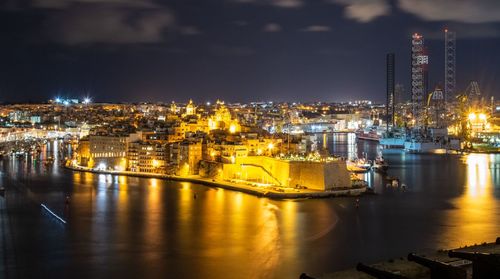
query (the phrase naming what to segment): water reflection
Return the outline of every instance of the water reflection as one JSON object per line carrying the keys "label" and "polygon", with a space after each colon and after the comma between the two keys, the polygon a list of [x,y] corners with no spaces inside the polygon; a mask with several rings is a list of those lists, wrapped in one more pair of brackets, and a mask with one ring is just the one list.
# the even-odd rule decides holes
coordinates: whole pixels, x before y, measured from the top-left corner
{"label": "water reflection", "polygon": [[[500,155],[435,156],[411,155],[401,151],[383,155],[391,165],[390,175],[397,176],[410,186],[408,191],[381,191],[379,195],[362,197],[360,209],[355,207],[353,199],[347,198],[292,201],[275,201],[227,190],[212,188],[190,183],[76,172],[60,169],[57,176],[42,164],[32,164],[29,168],[26,160],[4,160],[1,165],[1,185],[18,185],[36,190],[37,198],[59,211],[62,204],[61,196],[72,195],[67,227],[56,227],[37,209],[20,217],[55,229],[33,233],[29,226],[19,226],[15,228],[25,239],[53,237],[57,242],[26,243],[19,240],[19,251],[30,251],[30,255],[45,255],[35,259],[43,266],[54,266],[69,270],[72,278],[110,277],[134,278],[138,277],[153,278],[160,274],[180,278],[296,278],[302,271],[316,275],[352,266],[358,261],[373,262],[395,257],[424,248],[451,248],[462,245],[493,240],[500,228],[500,166]],[[357,149],[353,136],[336,134],[329,138],[328,146],[343,156],[377,151],[377,146],[362,144]],[[370,173],[363,177],[373,184],[383,184],[380,174]],[[46,248],[58,246],[58,251],[46,254]],[[27,269],[32,270],[34,278],[41,268]]]}
{"label": "water reflection", "polygon": [[[453,239],[458,239],[461,245],[470,245],[472,241],[477,244],[485,241],[484,236],[498,233],[500,224],[498,213],[500,210],[500,205],[495,197],[494,192],[495,185],[494,181],[498,179],[493,177],[499,175],[490,169],[495,169],[498,162],[495,162],[493,156],[485,154],[469,154],[461,159],[466,165],[466,180],[464,186],[465,190],[461,196],[452,200],[453,209],[449,210],[448,217],[453,225],[446,227],[450,229],[444,233],[447,235],[454,235]],[[455,240],[453,243],[448,243],[449,247],[458,245]]]}
{"label": "water reflection", "polygon": [[491,192],[492,184],[491,186],[490,163],[490,159],[488,155],[480,154],[470,154],[466,156],[467,172],[467,183],[466,187],[467,191],[467,196],[474,198],[480,196],[484,197],[487,193],[485,192]]}

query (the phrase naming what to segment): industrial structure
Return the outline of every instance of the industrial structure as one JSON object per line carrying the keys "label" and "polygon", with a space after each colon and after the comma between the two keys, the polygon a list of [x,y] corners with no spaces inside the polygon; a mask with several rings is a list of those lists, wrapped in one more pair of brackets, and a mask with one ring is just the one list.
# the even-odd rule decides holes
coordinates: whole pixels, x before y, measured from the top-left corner
{"label": "industrial structure", "polygon": [[411,69],[411,78],[412,110],[414,121],[414,127],[422,127],[424,123],[424,113],[426,97],[425,97],[428,90],[428,68],[427,66],[429,62],[424,43],[424,39],[422,35],[415,33],[412,37],[411,62],[412,60]]}
{"label": "industrial structure", "polygon": [[444,84],[445,98],[445,103],[451,102],[454,98],[456,92],[455,87],[456,89],[456,36],[455,32],[445,29],[445,80]]}
{"label": "industrial structure", "polygon": [[386,87],[386,94],[387,98],[386,110],[387,120],[386,118],[387,129],[390,123],[393,127],[395,125],[394,121],[395,111],[395,53],[388,53],[386,57],[386,80],[387,84]]}

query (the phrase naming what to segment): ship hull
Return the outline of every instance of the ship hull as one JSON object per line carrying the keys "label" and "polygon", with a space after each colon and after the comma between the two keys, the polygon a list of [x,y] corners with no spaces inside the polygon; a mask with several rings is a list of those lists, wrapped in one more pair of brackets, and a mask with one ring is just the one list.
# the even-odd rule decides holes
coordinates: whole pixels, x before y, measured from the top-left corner
{"label": "ship hull", "polygon": [[446,153],[446,149],[441,143],[435,142],[428,142],[410,141],[406,141],[404,144],[404,148],[406,152],[411,153],[420,153],[418,154],[427,153]]}
{"label": "ship hull", "polygon": [[388,148],[404,148],[405,146],[405,139],[403,138],[381,138],[379,141],[381,146]]}

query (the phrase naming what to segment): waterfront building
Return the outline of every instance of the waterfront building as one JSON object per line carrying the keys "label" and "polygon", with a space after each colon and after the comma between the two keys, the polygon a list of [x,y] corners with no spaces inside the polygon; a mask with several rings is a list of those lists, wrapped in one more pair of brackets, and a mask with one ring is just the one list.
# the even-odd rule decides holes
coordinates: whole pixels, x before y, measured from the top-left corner
{"label": "waterfront building", "polygon": [[89,135],[89,153],[90,151],[89,167],[96,167],[102,169],[110,169],[125,170],[127,167],[127,155],[129,143],[139,140],[140,138],[139,134],[117,134],[95,135]]}
{"label": "waterfront building", "polygon": [[167,160],[168,156],[167,157],[168,148],[167,144],[161,144],[150,142],[137,141],[129,144],[128,151],[128,169],[135,172],[156,173],[166,173]]}
{"label": "waterfront building", "polygon": [[197,174],[199,169],[199,162],[203,159],[202,140],[196,139],[187,139],[181,142],[172,143],[170,146],[169,163],[172,164],[176,171],[176,174],[183,176]]}
{"label": "waterfront building", "polygon": [[89,137],[85,137],[80,139],[78,146],[75,153],[76,161],[78,165],[86,167],[89,166],[90,154],[90,142],[88,138]]}
{"label": "waterfront building", "polygon": [[302,157],[276,158],[264,156],[249,156],[236,159],[233,163],[223,163],[222,172],[223,179],[230,180],[243,180],[259,184],[274,185],[285,187],[306,187],[309,189],[324,191],[339,188],[351,187],[350,177],[344,160],[338,159],[321,160],[316,158],[306,158]]}

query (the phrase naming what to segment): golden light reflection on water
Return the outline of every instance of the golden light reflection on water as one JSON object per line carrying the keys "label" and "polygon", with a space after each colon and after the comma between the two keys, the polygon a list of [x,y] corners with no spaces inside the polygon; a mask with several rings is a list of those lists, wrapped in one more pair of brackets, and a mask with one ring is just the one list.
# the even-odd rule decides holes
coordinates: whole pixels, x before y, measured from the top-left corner
{"label": "golden light reflection on water", "polygon": [[297,202],[289,200],[283,202],[282,206],[282,210],[281,214],[282,218],[282,222],[281,226],[284,228],[282,229],[288,232],[288,233],[284,235],[285,240],[291,241],[295,238],[297,237]]}
{"label": "golden light reflection on water", "polygon": [[273,277],[269,273],[273,271],[279,263],[279,261],[282,255],[282,244],[279,226],[278,216],[281,209],[273,203],[266,200],[262,200],[259,210],[256,214],[259,229],[256,233],[253,239],[254,255],[255,262],[252,263],[256,266],[251,266],[249,270],[253,270],[255,278],[260,278]]}
{"label": "golden light reflection on water", "polygon": [[453,226],[447,226],[449,230],[442,236],[449,235],[449,239],[454,239],[454,243],[448,243],[448,247],[453,247],[478,243],[493,241],[498,233],[498,218],[495,214],[498,210],[498,205],[493,192],[495,186],[492,174],[492,168],[497,163],[492,155],[482,154],[470,154],[462,159],[466,165],[466,180],[464,186],[465,190],[462,195],[452,201],[454,208],[449,212],[450,223]]}
{"label": "golden light reflection on water", "polygon": [[289,269],[289,265],[294,265],[294,269],[304,270],[303,258],[309,245],[322,238],[332,230],[334,222],[331,209],[326,203],[320,206],[318,211],[304,211],[303,202],[290,200],[276,201],[227,190],[203,187],[190,183],[171,183],[156,179],[141,179],[95,174],[86,178],[87,174],[82,173],[74,176],[74,181],[85,181],[98,187],[82,187],[78,190],[85,194],[84,202],[90,202],[94,216],[90,231],[92,241],[96,243],[105,243],[105,239],[110,239],[114,246],[94,245],[91,249],[95,255],[103,254],[116,255],[122,251],[138,251],[140,257],[136,260],[138,265],[153,266],[158,270],[168,269],[157,265],[165,261],[166,253],[178,253],[178,257],[184,261],[194,261],[193,265],[200,274],[221,274],[227,272],[240,272],[243,278],[273,278]]}
{"label": "golden light reflection on water", "polygon": [[120,177],[117,177],[118,186],[117,184],[118,194],[118,200],[119,206],[128,208],[128,200],[129,196],[127,178],[124,176],[119,176]]}
{"label": "golden light reflection on water", "polygon": [[467,191],[467,196],[471,198],[480,198],[492,193],[491,192],[491,185],[488,185],[488,182],[491,181],[489,166],[490,163],[489,156],[482,154],[469,154],[466,159],[467,169],[467,183],[466,187]]}
{"label": "golden light reflection on water", "polygon": [[[163,221],[166,217],[164,214],[162,201],[161,194],[161,187],[159,187],[159,183],[160,183],[158,179],[149,179],[149,187],[145,190],[147,190],[146,203],[145,202],[146,208],[144,209],[143,216],[144,221],[143,224],[143,233],[142,242],[147,248],[158,247],[163,241],[163,235],[164,231],[162,229]],[[159,255],[152,253],[145,253],[143,260],[147,262],[155,259]]]}
{"label": "golden light reflection on water", "polygon": [[158,179],[152,178],[148,180],[150,181],[150,187],[153,188],[159,187],[158,186]]}

